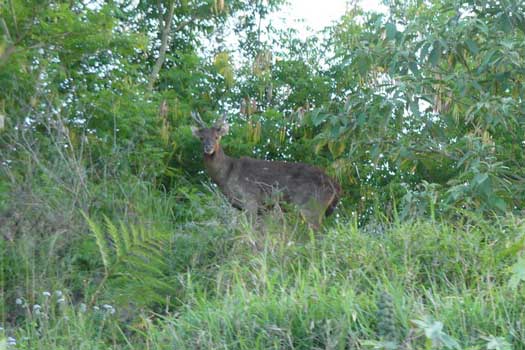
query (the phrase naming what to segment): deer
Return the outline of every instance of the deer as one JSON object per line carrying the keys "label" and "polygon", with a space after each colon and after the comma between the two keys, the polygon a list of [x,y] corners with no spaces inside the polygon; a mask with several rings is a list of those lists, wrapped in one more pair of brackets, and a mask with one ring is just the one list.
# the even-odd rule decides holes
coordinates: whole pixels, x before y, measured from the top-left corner
{"label": "deer", "polygon": [[248,157],[234,158],[227,155],[223,150],[220,143],[222,137],[228,133],[229,127],[225,114],[209,128],[196,112],[192,112],[192,117],[199,126],[191,126],[192,134],[202,142],[204,165],[208,174],[228,200],[232,206],[238,209],[245,210],[251,215],[255,216],[278,194],[278,201],[282,201],[297,207],[302,217],[311,228],[315,230],[319,229],[325,216],[332,214],[340,198],[341,188],[337,181],[330,177],[320,168],[303,163],[295,162],[261,160]]}

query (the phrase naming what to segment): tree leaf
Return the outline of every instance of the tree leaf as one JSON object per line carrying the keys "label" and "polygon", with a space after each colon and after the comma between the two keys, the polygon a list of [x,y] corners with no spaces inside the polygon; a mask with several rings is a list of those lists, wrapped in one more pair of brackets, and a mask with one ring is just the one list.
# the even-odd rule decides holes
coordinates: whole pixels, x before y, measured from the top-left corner
{"label": "tree leaf", "polygon": [[506,33],[510,33],[512,30],[512,23],[509,17],[506,13],[501,13],[498,23],[500,28]]}
{"label": "tree leaf", "polygon": [[397,29],[395,24],[391,22],[390,22],[385,25],[386,35],[386,39],[389,40],[394,40],[396,36],[397,32]]}
{"label": "tree leaf", "polygon": [[408,64],[409,68],[416,77],[419,77],[420,75],[419,69],[417,63],[414,61],[410,61]]}
{"label": "tree leaf", "polygon": [[429,55],[428,59],[432,66],[436,66],[438,63],[441,56],[441,45],[438,40],[433,43],[433,47]]}
{"label": "tree leaf", "polygon": [[479,52],[479,48],[477,44],[473,40],[469,39],[468,38],[465,42],[465,43],[468,48],[470,52],[473,56],[477,55]]}

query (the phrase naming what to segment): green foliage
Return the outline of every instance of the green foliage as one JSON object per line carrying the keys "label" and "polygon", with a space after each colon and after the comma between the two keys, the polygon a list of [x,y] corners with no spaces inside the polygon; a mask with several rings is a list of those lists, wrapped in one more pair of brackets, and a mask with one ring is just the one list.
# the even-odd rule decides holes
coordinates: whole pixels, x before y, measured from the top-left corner
{"label": "green foliage", "polygon": [[487,342],[486,346],[487,350],[508,350],[512,349],[512,347],[510,343],[503,338],[501,337],[488,336],[490,337],[484,337],[484,338]]}
{"label": "green foliage", "polygon": [[424,334],[428,341],[426,347],[429,349],[439,348],[454,349],[461,349],[459,343],[453,338],[447,334],[443,330],[443,323],[438,321],[433,321],[428,317],[421,320],[412,320],[416,327],[424,332]]}
{"label": "green foliage", "polygon": [[122,223],[117,226],[105,216],[105,230],[86,216],[89,226],[95,237],[104,267],[104,275],[93,293],[90,304],[93,304],[104,289],[111,289],[114,297],[120,302],[133,300],[133,304],[138,306],[160,304],[165,302],[169,295],[174,293],[174,287],[169,278],[169,263],[167,257],[171,246],[167,234],[157,232],[134,226],[128,227]]}
{"label": "green foliage", "polygon": [[377,315],[378,327],[377,325],[378,334],[381,339],[390,340],[395,340],[396,338],[395,323],[392,297],[388,293],[382,292],[379,298],[377,307],[378,307]]}
{"label": "green foliage", "polygon": [[[372,235],[347,225],[335,227],[325,233],[322,241],[299,236],[300,232],[288,231],[283,235],[273,231],[271,236],[258,237],[256,233],[247,233],[239,238],[226,261],[219,268],[213,294],[198,287],[199,279],[190,274],[184,284],[191,296],[176,318],[163,317],[160,329],[155,325],[148,326],[147,335],[161,344],[171,344],[184,349],[197,347],[242,349],[337,347],[365,345],[375,348],[394,348],[394,344],[420,348],[451,348],[485,346],[490,342],[483,334],[495,334],[496,330],[503,331],[493,337],[521,334],[510,343],[520,350],[523,336],[518,321],[524,311],[518,306],[524,294],[511,292],[506,283],[506,263],[497,257],[505,247],[510,232],[518,233],[511,223],[505,230],[483,226],[457,229],[439,225],[419,224],[387,228],[383,235]],[[385,290],[392,296],[387,309],[394,310],[397,320],[392,327],[399,339],[376,341],[381,335],[374,314],[379,306],[371,296],[383,294]],[[443,239],[450,240],[450,247],[443,246]],[[479,234],[492,232],[483,238]],[[487,303],[495,306],[487,309]],[[487,280],[489,268],[491,277]]]}
{"label": "green foliage", "polygon": [[[67,347],[78,343],[126,349],[145,344],[158,349],[176,346],[180,348],[296,348],[360,346],[391,349],[396,344],[408,344],[413,348],[452,346],[454,338],[463,348],[511,345],[518,350],[525,339],[520,324],[523,316],[521,283],[515,288],[509,285],[509,266],[513,264],[522,234],[522,221],[513,218],[492,222],[472,218],[465,226],[433,223],[387,224],[366,230],[357,228],[355,223],[337,223],[325,230],[322,237],[311,236],[293,222],[282,218],[282,214],[270,215],[262,228],[252,227],[215,197],[207,196],[180,186],[180,194],[165,199],[159,192],[130,194],[131,203],[145,222],[128,224],[105,219],[90,224],[93,235],[84,235],[82,249],[65,250],[63,259],[89,254],[94,261],[77,276],[80,260],[73,259],[74,272],[66,266],[66,279],[52,281],[53,288],[31,289],[33,296],[19,291],[7,300],[19,314],[17,324],[9,329],[9,336],[14,336],[21,348],[31,348],[33,343]],[[70,309],[57,309],[44,328],[15,303],[15,298],[24,298],[32,311],[33,304],[46,305],[41,300],[42,291],[61,289],[87,278],[82,299],[66,298]],[[12,242],[10,257],[24,258],[22,239]],[[22,273],[23,265],[5,261],[15,274],[31,274],[31,265]],[[177,224],[167,207],[186,208]],[[91,314],[80,313],[81,303],[99,307]],[[49,257],[36,255],[34,264],[39,267]],[[103,308],[105,303],[117,310],[113,315]],[[33,338],[37,328],[42,336],[29,341],[22,337]],[[385,327],[394,339],[383,339]],[[105,263],[97,257],[102,250],[107,257]],[[432,315],[432,321],[424,321],[426,315]],[[95,231],[99,238],[99,247],[95,241]]]}
{"label": "green foliage", "polygon": [[514,289],[518,289],[517,288],[520,283],[521,282],[525,281],[525,258],[521,257],[520,257],[516,263],[511,267],[511,274],[512,272],[511,278],[509,282],[510,286]]}
{"label": "green foliage", "polygon": [[[329,68],[333,84],[336,88],[333,92],[341,103],[337,108],[327,105],[311,112],[311,123],[323,127],[318,136],[318,151],[327,146],[332,156],[354,161],[350,176],[354,177],[354,167],[361,176],[361,195],[366,197],[368,185],[375,192],[392,193],[384,190],[394,184],[406,184],[408,191],[414,191],[423,181],[435,185],[440,197],[436,205],[441,213],[452,213],[458,208],[466,208],[485,213],[502,213],[515,206],[521,209],[523,197],[516,192],[522,185],[522,162],[523,126],[522,114],[523,75],[519,67],[523,66],[523,44],[522,17],[508,15],[514,10],[521,13],[516,3],[483,6],[449,1],[429,3],[391,4],[388,16],[365,13],[359,10],[351,11],[330,31],[335,63]],[[383,196],[384,201],[400,199]]]}
{"label": "green foliage", "polygon": [[[281,0],[92,2],[7,0],[0,3],[0,339],[0,348],[41,349],[217,349],[362,349],[524,349],[525,253],[523,231],[525,122],[524,118],[525,10],[518,1],[434,1],[388,2],[387,14],[368,13],[354,6],[322,34],[305,38],[294,30],[275,28],[267,17],[282,4]],[[278,206],[254,223],[227,203],[203,171],[201,148],[190,132],[190,112],[198,111],[208,123],[225,111],[232,127],[221,143],[229,155],[305,162],[324,168],[341,182],[344,194],[337,212],[321,232],[314,234]]]}
{"label": "green foliage", "polygon": [[[16,343],[16,349],[69,349],[74,348],[107,349],[106,339],[110,339],[114,344],[118,342],[131,346],[127,337],[119,326],[114,307],[108,304],[88,308],[84,303],[74,305],[71,295],[60,290],[40,292],[33,304],[29,302],[23,297],[18,298],[16,307],[24,316],[26,321],[23,327],[18,328],[14,334],[10,334],[11,344]],[[5,349],[12,349],[11,345]]]}

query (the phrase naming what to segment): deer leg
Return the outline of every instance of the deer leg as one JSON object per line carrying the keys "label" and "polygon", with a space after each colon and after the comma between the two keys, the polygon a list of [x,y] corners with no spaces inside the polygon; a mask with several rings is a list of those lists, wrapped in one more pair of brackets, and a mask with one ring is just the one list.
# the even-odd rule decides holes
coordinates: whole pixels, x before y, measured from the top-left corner
{"label": "deer leg", "polygon": [[249,220],[252,225],[255,225],[257,221],[258,207],[258,203],[254,200],[245,200],[244,206]]}
{"label": "deer leg", "polygon": [[319,212],[319,211],[312,208],[301,208],[300,212],[303,218],[307,223],[309,227],[316,231],[320,228],[322,221],[322,217]]}
{"label": "deer leg", "polygon": [[319,229],[322,223],[326,209],[325,201],[322,200],[322,198],[310,197],[306,202],[300,206],[300,212],[303,218],[308,224],[312,228],[315,230]]}

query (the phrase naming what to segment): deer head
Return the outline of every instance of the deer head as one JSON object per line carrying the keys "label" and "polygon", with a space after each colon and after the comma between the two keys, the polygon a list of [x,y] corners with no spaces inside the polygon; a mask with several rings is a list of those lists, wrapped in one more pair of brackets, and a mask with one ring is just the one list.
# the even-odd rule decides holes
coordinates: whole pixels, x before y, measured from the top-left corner
{"label": "deer head", "polygon": [[200,139],[203,145],[203,150],[205,154],[211,156],[218,150],[220,143],[221,137],[228,133],[229,127],[228,123],[226,121],[226,117],[225,115],[220,119],[216,121],[212,127],[207,127],[200,117],[197,113],[192,112],[192,116],[199,126],[200,127],[193,126],[191,127],[192,133],[194,136]]}

